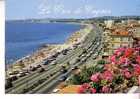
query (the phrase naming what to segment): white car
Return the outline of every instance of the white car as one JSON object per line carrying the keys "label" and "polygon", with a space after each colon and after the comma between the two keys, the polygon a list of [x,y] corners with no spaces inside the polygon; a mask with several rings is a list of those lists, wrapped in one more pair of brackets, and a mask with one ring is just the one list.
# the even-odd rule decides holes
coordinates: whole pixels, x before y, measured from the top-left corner
{"label": "white car", "polygon": [[56,93],[61,90],[59,89],[55,89],[51,92],[54,93]]}

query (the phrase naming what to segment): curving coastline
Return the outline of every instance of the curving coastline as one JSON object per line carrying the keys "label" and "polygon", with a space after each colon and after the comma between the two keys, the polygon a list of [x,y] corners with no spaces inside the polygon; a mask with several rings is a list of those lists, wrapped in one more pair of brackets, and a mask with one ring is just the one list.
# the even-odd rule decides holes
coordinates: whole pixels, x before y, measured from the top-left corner
{"label": "curving coastline", "polygon": [[22,70],[30,67],[31,66],[35,66],[39,64],[46,59],[47,59],[53,55],[54,55],[58,52],[60,52],[65,49],[72,48],[77,44],[83,41],[86,36],[92,29],[93,28],[91,24],[80,24],[85,26],[84,27],[84,28],[81,29],[73,33],[72,34],[66,41],[64,44],[48,44],[44,45],[32,54],[26,56],[16,61],[12,64],[11,63],[10,68],[9,68],[5,71],[8,73],[12,71],[22,71]]}

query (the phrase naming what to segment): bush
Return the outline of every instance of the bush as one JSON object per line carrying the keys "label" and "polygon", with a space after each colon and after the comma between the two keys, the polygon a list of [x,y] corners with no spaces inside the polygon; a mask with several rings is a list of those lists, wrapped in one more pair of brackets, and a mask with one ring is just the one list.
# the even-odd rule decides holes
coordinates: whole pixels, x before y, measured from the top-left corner
{"label": "bush", "polygon": [[77,75],[78,74],[73,75],[70,82],[73,84],[77,84],[75,85],[85,83],[90,81],[90,76],[97,71],[99,71],[99,67],[98,67],[93,66],[88,68],[84,67],[81,71],[81,73]]}
{"label": "bush", "polygon": [[74,76],[70,79],[70,83],[77,85],[81,84],[81,82],[80,75],[75,75],[77,74],[73,75]]}
{"label": "bush", "polygon": [[103,65],[107,62],[104,60],[100,60],[96,63],[99,64]]}

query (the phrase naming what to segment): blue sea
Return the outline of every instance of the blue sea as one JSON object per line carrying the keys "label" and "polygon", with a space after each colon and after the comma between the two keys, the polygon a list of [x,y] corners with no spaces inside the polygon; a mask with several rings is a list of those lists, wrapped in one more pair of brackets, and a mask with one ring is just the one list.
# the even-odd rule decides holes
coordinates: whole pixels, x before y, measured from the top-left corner
{"label": "blue sea", "polygon": [[6,60],[6,64],[8,64],[12,63],[17,60],[29,54],[30,54],[35,51],[40,47],[45,44],[60,44],[65,42],[69,37],[72,33],[83,27],[77,24],[73,24],[59,23],[41,23],[17,22],[8,22],[7,20],[5,30],[6,31],[5,35],[6,45],[5,43],[6,54],[5,52]]}

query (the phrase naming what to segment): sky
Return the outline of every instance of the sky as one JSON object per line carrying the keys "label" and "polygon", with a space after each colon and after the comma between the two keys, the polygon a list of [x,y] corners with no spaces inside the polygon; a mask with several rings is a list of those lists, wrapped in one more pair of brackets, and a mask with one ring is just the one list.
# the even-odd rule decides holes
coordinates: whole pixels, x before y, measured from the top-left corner
{"label": "sky", "polygon": [[6,0],[6,20],[26,19],[37,18],[37,19],[46,18],[86,18],[102,16],[115,16],[136,15],[140,16],[140,0]]}

